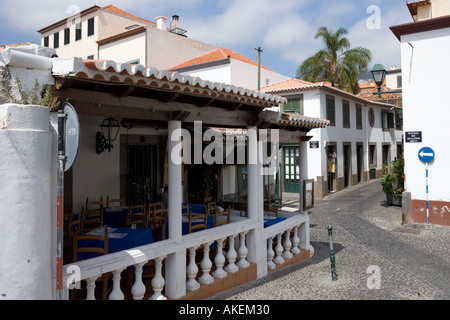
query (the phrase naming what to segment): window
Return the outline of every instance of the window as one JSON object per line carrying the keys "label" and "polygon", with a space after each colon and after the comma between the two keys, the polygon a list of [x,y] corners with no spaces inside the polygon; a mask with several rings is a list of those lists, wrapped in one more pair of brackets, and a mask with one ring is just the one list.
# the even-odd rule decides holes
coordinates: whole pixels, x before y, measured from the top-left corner
{"label": "window", "polygon": [[94,55],[90,55],[86,57],[88,58],[86,59],[94,59]]}
{"label": "window", "polygon": [[377,162],[376,159],[377,155],[376,154],[376,143],[370,143],[369,146],[369,166],[372,167],[376,167]]}
{"label": "window", "polygon": [[394,128],[394,114],[386,110],[382,110],[381,115],[381,117],[382,129],[385,130],[392,128]]}
{"label": "window", "polygon": [[335,100],[334,96],[331,96],[327,95],[326,98],[326,117],[330,122],[330,126],[335,126]]}
{"label": "window", "polygon": [[94,17],[93,17],[89,19],[88,20],[88,34],[86,35],[90,36],[94,34]]}
{"label": "window", "polygon": [[59,47],[59,32],[55,32],[53,38],[54,46],[52,47],[57,48]]}
{"label": "window", "polygon": [[350,106],[349,101],[343,100],[342,103],[342,108],[343,124],[343,128],[350,128]]}
{"label": "window", "polygon": [[373,127],[374,126],[375,118],[374,111],[372,107],[371,106],[368,112],[368,120],[370,127]]}
{"label": "window", "polygon": [[399,75],[397,77],[397,88],[402,88],[402,77],[403,76]]}
{"label": "window", "polygon": [[64,44],[66,45],[70,43],[70,30],[69,28],[65,28],[64,31]]}
{"label": "window", "polygon": [[287,103],[284,105],[283,110],[284,112],[295,113],[303,115],[304,114],[303,105],[303,95],[293,98],[287,98]]}
{"label": "window", "polygon": [[358,129],[362,129],[362,109],[361,105],[357,104],[356,105],[356,128]]}
{"label": "window", "polygon": [[49,47],[49,36],[45,36],[47,37],[44,37],[44,47]]}
{"label": "window", "polygon": [[75,38],[76,41],[81,39],[82,37],[82,24],[81,22],[76,25]]}
{"label": "window", "polygon": [[132,24],[134,25],[131,25],[125,28],[125,29],[130,30],[137,29],[135,28],[141,27],[137,24]]}

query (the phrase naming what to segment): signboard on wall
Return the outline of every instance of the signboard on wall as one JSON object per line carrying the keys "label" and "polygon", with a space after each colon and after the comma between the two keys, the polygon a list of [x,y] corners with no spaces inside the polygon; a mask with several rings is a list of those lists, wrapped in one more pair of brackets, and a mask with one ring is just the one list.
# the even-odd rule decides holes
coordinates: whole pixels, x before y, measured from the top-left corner
{"label": "signboard on wall", "polygon": [[422,142],[422,131],[408,131],[410,132],[405,132],[405,142],[408,143],[418,143]]}
{"label": "signboard on wall", "polygon": [[313,149],[318,149],[319,147],[319,141],[310,141],[310,148]]}

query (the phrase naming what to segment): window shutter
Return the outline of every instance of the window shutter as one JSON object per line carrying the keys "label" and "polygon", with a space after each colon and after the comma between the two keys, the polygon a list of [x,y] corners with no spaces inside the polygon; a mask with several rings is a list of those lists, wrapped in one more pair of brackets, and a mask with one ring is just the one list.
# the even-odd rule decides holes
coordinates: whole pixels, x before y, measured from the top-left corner
{"label": "window shutter", "polygon": [[394,128],[394,114],[392,113],[387,113],[387,120],[388,128]]}

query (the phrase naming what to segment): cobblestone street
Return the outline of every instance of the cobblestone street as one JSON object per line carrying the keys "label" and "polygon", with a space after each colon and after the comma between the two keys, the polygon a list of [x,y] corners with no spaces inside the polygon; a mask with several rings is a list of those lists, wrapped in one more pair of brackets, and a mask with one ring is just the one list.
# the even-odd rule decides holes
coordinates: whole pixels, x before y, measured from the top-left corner
{"label": "cobblestone street", "polygon": [[[322,200],[317,200],[310,214],[310,236],[314,254],[310,259],[281,270],[261,279],[212,297],[216,300],[296,300],[304,299],[323,300],[445,300],[450,299],[450,256],[449,251],[450,227],[413,223],[405,226],[401,226],[402,216],[401,207],[385,207],[385,197],[378,180],[372,180],[330,195]],[[333,228],[333,239],[335,254],[337,281],[332,281],[331,275],[329,239],[327,228],[330,224]],[[379,270],[379,289],[374,288],[374,282],[367,280],[375,278],[376,273],[370,270]],[[284,200],[284,204],[289,205],[295,201]]]}

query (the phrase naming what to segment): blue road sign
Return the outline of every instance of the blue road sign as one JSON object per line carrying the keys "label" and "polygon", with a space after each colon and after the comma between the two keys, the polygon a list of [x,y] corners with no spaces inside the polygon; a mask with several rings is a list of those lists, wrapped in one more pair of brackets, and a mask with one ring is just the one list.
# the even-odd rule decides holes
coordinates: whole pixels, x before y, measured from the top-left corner
{"label": "blue road sign", "polygon": [[435,156],[434,150],[428,147],[424,147],[420,149],[418,153],[419,160],[426,163],[432,162]]}

